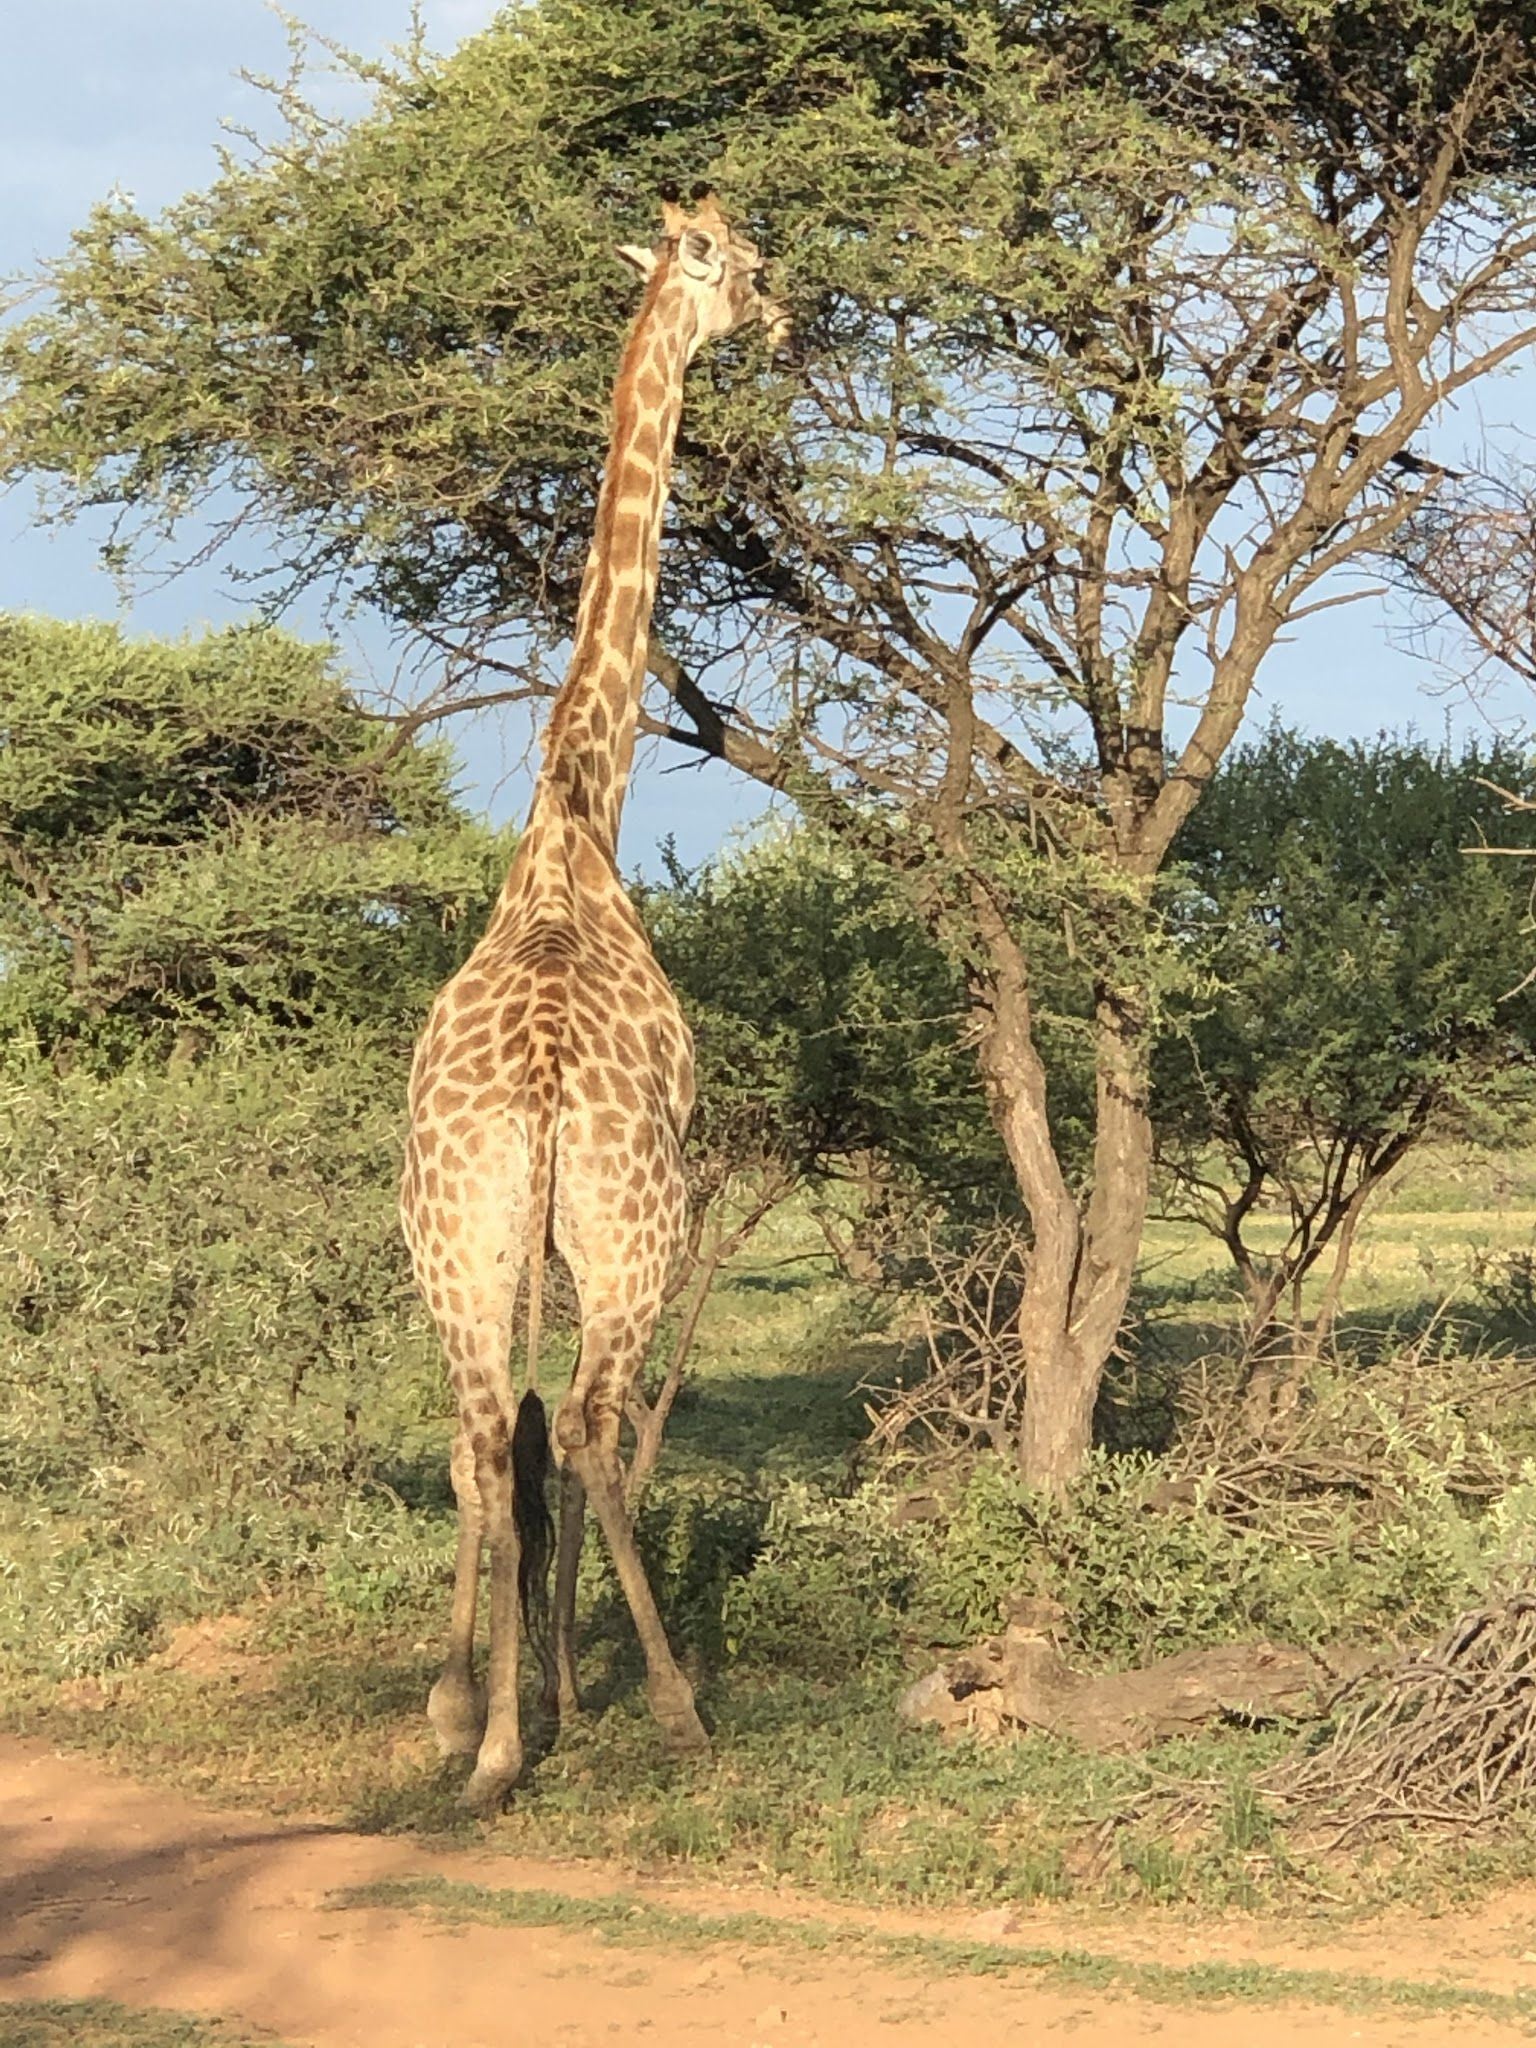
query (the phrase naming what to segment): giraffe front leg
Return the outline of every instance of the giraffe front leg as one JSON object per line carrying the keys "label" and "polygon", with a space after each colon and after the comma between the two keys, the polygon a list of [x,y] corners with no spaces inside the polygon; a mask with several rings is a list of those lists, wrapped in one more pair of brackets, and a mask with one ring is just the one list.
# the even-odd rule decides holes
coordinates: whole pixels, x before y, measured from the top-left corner
{"label": "giraffe front leg", "polygon": [[473,1756],[478,1751],[486,1726],[486,1695],[473,1673],[473,1648],[483,1531],[472,1444],[468,1429],[460,1422],[449,1463],[458,1512],[458,1536],[448,1650],[444,1666],[428,1697],[427,1713],[442,1756]]}

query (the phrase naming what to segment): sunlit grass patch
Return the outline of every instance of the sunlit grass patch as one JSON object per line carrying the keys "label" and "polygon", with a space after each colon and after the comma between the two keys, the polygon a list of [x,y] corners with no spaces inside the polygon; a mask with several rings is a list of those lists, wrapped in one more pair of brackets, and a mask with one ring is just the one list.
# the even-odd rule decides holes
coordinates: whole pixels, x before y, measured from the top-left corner
{"label": "sunlit grass patch", "polygon": [[[0,2002],[0,2048],[256,2048],[249,2035],[223,2021],[186,2018],[167,2013],[134,2011],[108,2000],[72,2000],[31,2003]],[[263,2036],[263,2048],[282,2048],[271,2036]]]}

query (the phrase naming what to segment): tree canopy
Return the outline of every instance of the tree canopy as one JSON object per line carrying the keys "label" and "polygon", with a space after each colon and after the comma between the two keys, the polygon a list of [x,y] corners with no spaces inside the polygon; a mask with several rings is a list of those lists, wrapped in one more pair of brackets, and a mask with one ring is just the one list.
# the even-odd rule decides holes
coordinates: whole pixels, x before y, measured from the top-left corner
{"label": "tree canopy", "polygon": [[0,959],[0,1011],[54,1053],[91,1047],[103,1057],[159,1056],[184,1033],[205,1037],[244,1018],[299,1030],[321,1022],[362,1027],[407,1046],[434,989],[452,968],[497,885],[496,844],[458,809],[443,748],[391,745],[388,728],[361,710],[324,651],[267,628],[223,632],[180,644],[130,640],[114,627],[0,619]]}
{"label": "tree canopy", "polygon": [[[1176,644],[1212,627],[1232,594],[1202,555],[1236,543],[1252,572],[1239,611],[1313,587],[1356,524],[1384,516],[1368,491],[1433,407],[1484,367],[1452,353],[1476,314],[1513,307],[1526,277],[1519,182],[1529,168],[1532,16],[1502,5],[1135,5],[756,0],[612,9],[550,0],[505,14],[451,58],[369,69],[376,110],[348,128],[285,96],[289,130],[156,219],[117,199],[101,206],[52,273],[55,299],[5,338],[7,472],[52,476],[64,507],[96,502],[157,524],[232,484],[246,525],[273,530],[286,576],[345,574],[395,618],[545,646],[568,622],[591,521],[612,363],[631,297],[610,242],[652,230],[654,191],[664,178],[709,176],[763,237],[798,323],[798,361],[772,371],[749,340],[714,355],[692,393],[657,646],[678,733],[769,779],[837,780],[850,689],[903,707],[877,753],[915,795],[942,769],[945,691],[974,666],[999,699],[977,713],[978,766],[1017,802],[1038,791],[1042,763],[1019,752],[1018,716],[1067,699],[1123,772],[1153,730]],[[794,725],[745,717],[746,645],[778,665],[796,645]],[[704,677],[743,713],[724,727],[688,684]],[[1174,776],[1161,808],[1183,813],[1188,776]]]}
{"label": "tree canopy", "polygon": [[[1529,945],[1529,885],[1517,862],[1476,853],[1511,836],[1498,787],[1530,792],[1531,759],[1512,746],[1451,752],[1392,737],[1353,745],[1303,739],[1279,726],[1231,755],[1179,839],[1180,874],[1172,915],[1183,943],[1197,948],[1210,976],[1206,995],[1163,1037],[1157,1058],[1156,1121],[1160,1159],[1187,1203],[1228,1245],[1261,1328],[1288,1289],[1342,1245],[1343,1268],[1363,1205],[1413,1146],[1431,1135],[1493,1142],[1529,1131],[1536,998],[1521,976]],[[1278,1255],[1259,1252],[1251,1234],[1261,1204],[1280,1202],[1288,1233]],[[1512,828],[1529,845],[1536,821],[1523,819]]]}
{"label": "tree canopy", "polygon": [[[1147,1199],[1152,880],[1239,726],[1275,634],[1432,501],[1444,474],[1410,445],[1436,412],[1536,339],[1536,10],[1478,0],[1193,0],[1151,8],[1135,0],[643,0],[622,9],[546,0],[508,10],[451,58],[371,68],[373,111],[339,126],[285,93],[288,130],[155,220],[121,200],[99,209],[49,276],[54,296],[0,340],[5,472],[51,478],[60,507],[107,506],[153,535],[200,503],[277,562],[275,591],[336,575],[510,695],[545,692],[573,608],[604,440],[604,395],[630,299],[609,244],[649,233],[659,183],[707,177],[770,254],[799,335],[796,361],[775,366],[751,339],[715,351],[691,383],[652,651],[652,727],[739,768],[880,853],[964,973],[985,1090],[1035,1233],[1019,1336],[1030,1363],[1021,1463],[1050,1484],[1082,1465],[1096,1385],[1121,1321]],[[1027,934],[1046,896],[1058,901],[1092,979],[1094,1141],[1080,1164],[1056,1151]]]}

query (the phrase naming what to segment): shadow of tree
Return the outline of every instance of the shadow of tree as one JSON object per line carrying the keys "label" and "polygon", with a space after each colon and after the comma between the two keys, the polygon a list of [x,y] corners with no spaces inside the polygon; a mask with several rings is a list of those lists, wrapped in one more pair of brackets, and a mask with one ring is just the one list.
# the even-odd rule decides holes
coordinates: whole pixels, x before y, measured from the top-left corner
{"label": "shadow of tree", "polygon": [[679,1401],[670,1424],[663,1454],[663,1470],[733,1472],[754,1483],[765,1473],[809,1477],[843,1465],[862,1440],[867,1426],[860,1394],[863,1372],[860,1362],[846,1361],[830,1366],[759,1375],[748,1372],[713,1375],[694,1382]]}

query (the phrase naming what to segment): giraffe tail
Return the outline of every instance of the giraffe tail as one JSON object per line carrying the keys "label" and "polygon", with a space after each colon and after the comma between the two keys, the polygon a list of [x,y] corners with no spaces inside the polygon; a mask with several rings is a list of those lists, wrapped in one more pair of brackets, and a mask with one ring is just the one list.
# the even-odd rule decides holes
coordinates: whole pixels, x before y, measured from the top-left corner
{"label": "giraffe tail", "polygon": [[518,1573],[519,1602],[528,1639],[543,1662],[549,1662],[551,1648],[548,1580],[555,1531],[547,1502],[547,1488],[552,1462],[545,1406],[537,1392],[530,1388],[523,1393],[516,1415],[511,1442],[513,1517],[519,1544]]}
{"label": "giraffe tail", "polygon": [[517,1410],[511,1441],[514,1520],[519,1543],[519,1596],[525,1626],[536,1649],[546,1657],[549,1646],[548,1579],[554,1532],[546,1496],[552,1461],[546,1412],[538,1391],[538,1356],[542,1318],[544,1271],[552,1205],[556,1139],[560,1109],[560,1073],[557,1049],[550,1043],[541,1058],[531,1056],[526,1086],[529,1161],[527,1355],[527,1385]]}
{"label": "giraffe tail", "polygon": [[560,1118],[562,1077],[558,1047],[552,1035],[535,1039],[529,1054],[524,1088],[528,1154],[528,1217],[527,1260],[528,1288],[526,1374],[528,1392],[538,1395],[538,1356],[541,1334],[545,1266],[552,1216],[557,1135]]}

